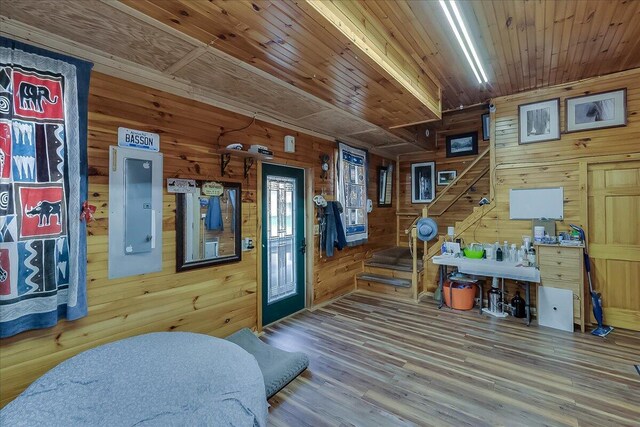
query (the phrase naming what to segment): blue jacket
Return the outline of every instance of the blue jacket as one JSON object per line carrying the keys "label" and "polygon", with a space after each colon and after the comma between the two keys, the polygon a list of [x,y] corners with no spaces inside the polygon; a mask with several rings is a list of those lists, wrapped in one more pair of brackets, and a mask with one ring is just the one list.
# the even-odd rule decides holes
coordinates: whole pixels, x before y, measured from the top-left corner
{"label": "blue jacket", "polygon": [[346,238],[341,218],[341,213],[343,209],[340,203],[335,201],[329,201],[324,209],[326,229],[323,246],[325,247],[326,256],[329,257],[333,256],[334,250],[334,246],[341,250],[346,246]]}

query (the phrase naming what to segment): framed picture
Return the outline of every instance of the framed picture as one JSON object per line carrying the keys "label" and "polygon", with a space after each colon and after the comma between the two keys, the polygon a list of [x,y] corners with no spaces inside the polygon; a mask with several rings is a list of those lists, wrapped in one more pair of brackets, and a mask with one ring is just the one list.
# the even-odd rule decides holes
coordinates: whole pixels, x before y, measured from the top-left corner
{"label": "framed picture", "polygon": [[613,91],[598,93],[589,95],[567,98],[565,102],[566,120],[566,132],[574,132],[586,130],[626,126],[626,88]]}
{"label": "framed picture", "polygon": [[560,139],[559,98],[521,105],[518,106],[519,114],[519,135],[518,140],[519,144],[523,144],[547,141],[556,140]]}
{"label": "framed picture", "polygon": [[435,162],[425,162],[423,163],[415,163],[411,165],[411,173],[412,203],[429,203],[435,198]]}
{"label": "framed picture", "polygon": [[453,170],[449,170],[451,171],[439,171],[437,174],[437,185],[441,185],[439,186],[445,185],[445,186],[450,184],[457,176],[457,171]]}
{"label": "framed picture", "polygon": [[490,114],[486,113],[481,116],[482,118],[483,142],[484,141],[486,141],[490,139],[490,134],[489,136],[490,128]]}
{"label": "framed picture", "polygon": [[451,136],[446,136],[446,158],[453,157],[473,155],[478,153],[478,135],[476,131],[468,133]]}
{"label": "framed picture", "polygon": [[392,206],[392,199],[393,177],[393,164],[389,165],[385,167],[378,167],[378,207],[388,207]]}

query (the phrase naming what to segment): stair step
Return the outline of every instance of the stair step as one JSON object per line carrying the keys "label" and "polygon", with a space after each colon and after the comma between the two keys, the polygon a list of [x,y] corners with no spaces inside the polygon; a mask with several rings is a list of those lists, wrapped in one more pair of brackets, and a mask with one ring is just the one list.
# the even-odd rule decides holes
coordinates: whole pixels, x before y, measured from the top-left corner
{"label": "stair step", "polygon": [[358,280],[370,281],[396,287],[405,288],[411,288],[411,280],[390,277],[376,274],[368,273],[360,273],[356,276]]}
{"label": "stair step", "polygon": [[[376,259],[369,259],[363,264],[367,267],[371,267],[380,268],[398,271],[408,272],[412,272],[412,264],[399,264],[397,263],[380,261]],[[418,260],[417,266],[419,272],[422,268],[422,261]]]}
{"label": "stair step", "polygon": [[[387,264],[396,265],[412,266],[413,261],[411,253],[408,247],[396,247],[372,253],[371,261]],[[419,245],[418,256],[418,261],[421,262],[422,254],[422,245]]]}

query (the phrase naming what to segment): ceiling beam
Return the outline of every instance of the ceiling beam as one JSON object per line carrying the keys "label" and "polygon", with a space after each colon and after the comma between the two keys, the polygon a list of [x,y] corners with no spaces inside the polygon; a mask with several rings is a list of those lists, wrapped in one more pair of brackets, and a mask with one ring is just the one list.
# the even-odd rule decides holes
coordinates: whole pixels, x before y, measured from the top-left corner
{"label": "ceiling beam", "polygon": [[426,117],[425,120],[441,118],[441,91],[439,82],[429,77],[409,55],[385,36],[385,30],[381,24],[356,2],[348,1],[302,0],[296,2],[303,10],[317,20],[324,20],[330,24],[324,28],[341,39],[346,38],[357,50],[370,65],[382,70],[384,76],[388,76],[392,82],[398,85],[417,99],[427,108],[432,117]]}

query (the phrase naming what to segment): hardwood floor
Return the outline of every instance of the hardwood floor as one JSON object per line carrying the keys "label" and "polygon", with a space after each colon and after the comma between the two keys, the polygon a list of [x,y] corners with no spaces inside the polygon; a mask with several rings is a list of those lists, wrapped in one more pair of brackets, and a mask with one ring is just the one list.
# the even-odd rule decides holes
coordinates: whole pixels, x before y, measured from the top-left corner
{"label": "hardwood floor", "polygon": [[303,312],[265,329],[263,340],[279,348],[306,352],[311,360],[309,369],[269,401],[271,405],[269,423],[274,426],[393,426],[398,425],[505,426],[623,426],[640,425],[640,377],[633,364],[640,364],[640,333],[616,330],[605,339],[578,332],[572,334],[534,326],[528,327],[516,320],[500,320],[480,315],[476,312],[452,312],[446,309],[439,310],[431,300],[416,304],[356,293],[314,311]]}

